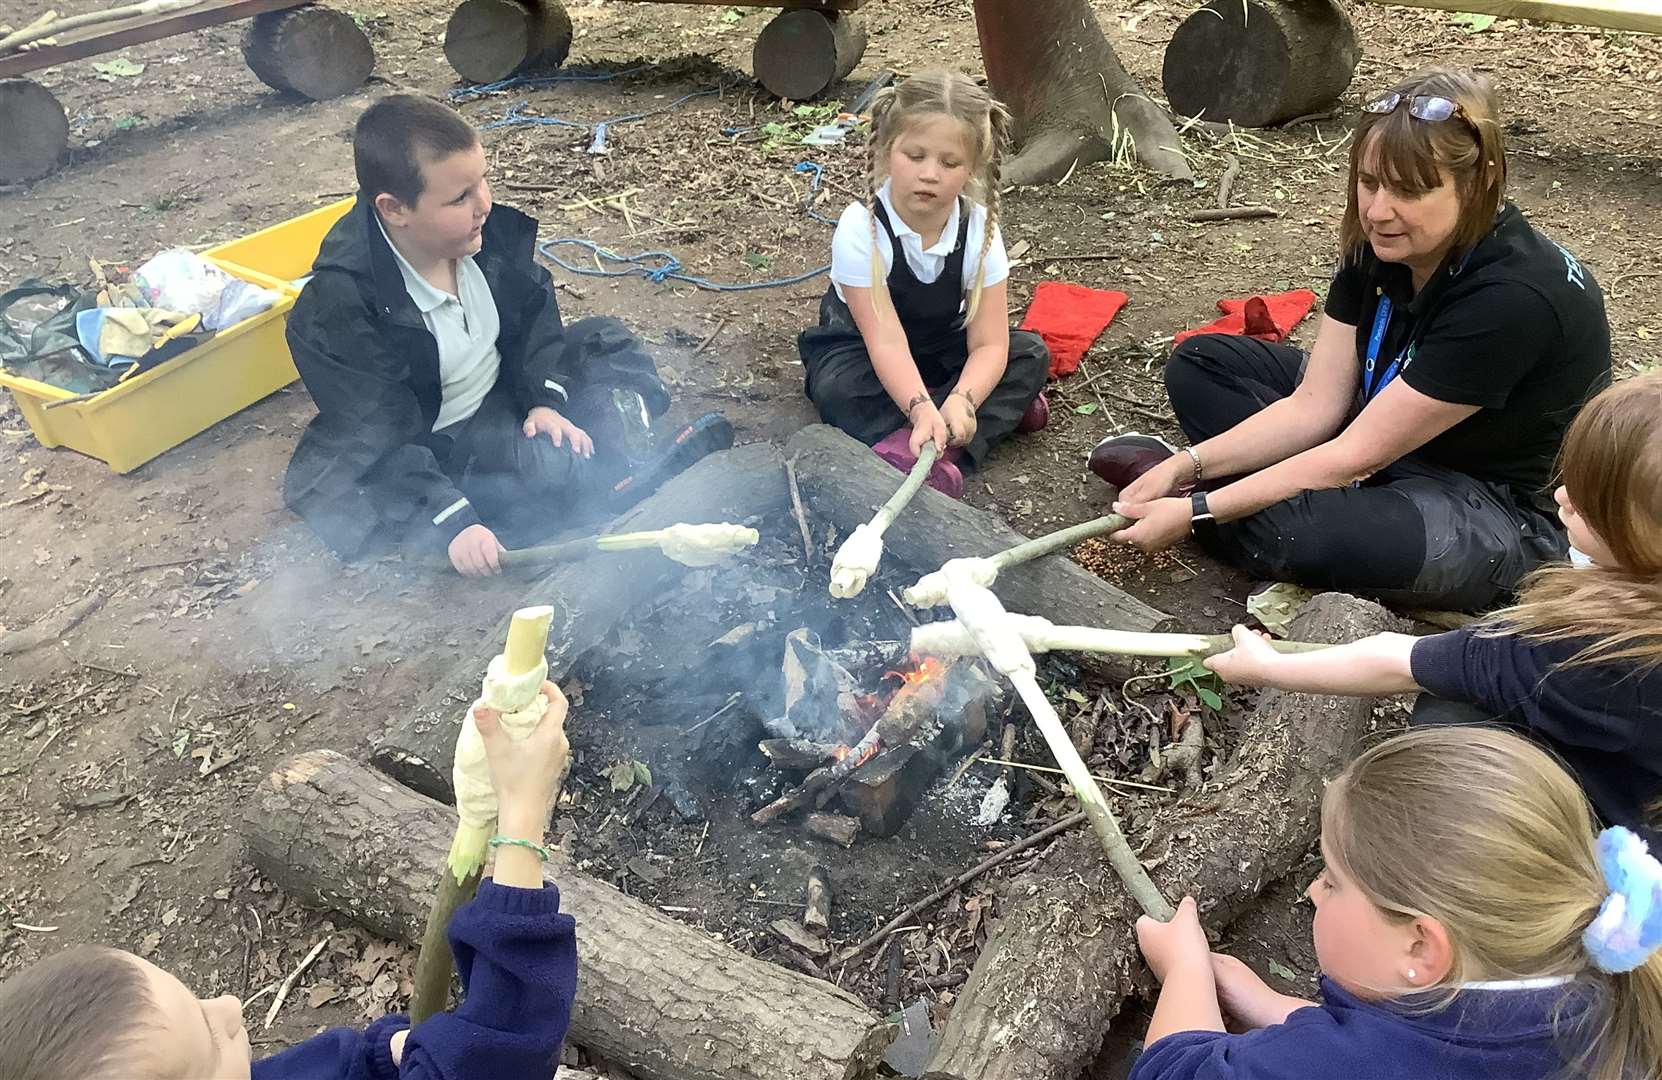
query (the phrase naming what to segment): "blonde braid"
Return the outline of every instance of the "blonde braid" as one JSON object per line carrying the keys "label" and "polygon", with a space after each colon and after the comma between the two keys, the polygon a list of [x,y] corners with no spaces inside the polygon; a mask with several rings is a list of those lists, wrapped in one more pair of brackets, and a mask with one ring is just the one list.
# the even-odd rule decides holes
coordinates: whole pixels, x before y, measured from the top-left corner
{"label": "blonde braid", "polygon": [[1000,103],[989,98],[987,116],[982,129],[983,161],[980,182],[985,189],[984,193],[987,212],[983,240],[979,253],[976,278],[967,307],[965,321],[966,327],[975,317],[984,287],[986,260],[994,241],[1001,212],[1001,182],[1002,160],[1008,143],[1009,113]]}
{"label": "blonde braid", "polygon": [[[867,145],[866,182],[866,204],[870,234],[871,293],[874,308],[879,315],[886,313],[898,318],[886,282],[888,271],[883,264],[879,247],[878,202],[879,174],[883,167],[882,158],[895,135],[889,122],[896,95],[893,86],[878,92],[871,105],[871,132]],[[898,258],[901,254],[897,249],[893,254]]]}

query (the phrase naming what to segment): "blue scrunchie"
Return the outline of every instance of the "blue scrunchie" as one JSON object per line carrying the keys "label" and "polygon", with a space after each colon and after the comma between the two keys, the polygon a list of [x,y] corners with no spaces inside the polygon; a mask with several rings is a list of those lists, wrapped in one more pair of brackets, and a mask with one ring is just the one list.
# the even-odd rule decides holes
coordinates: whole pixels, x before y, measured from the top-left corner
{"label": "blue scrunchie", "polygon": [[1662,863],[1649,853],[1646,843],[1629,829],[1619,826],[1604,830],[1598,837],[1597,856],[1610,894],[1583,935],[1583,944],[1596,967],[1607,973],[1626,973],[1641,967],[1662,945]]}

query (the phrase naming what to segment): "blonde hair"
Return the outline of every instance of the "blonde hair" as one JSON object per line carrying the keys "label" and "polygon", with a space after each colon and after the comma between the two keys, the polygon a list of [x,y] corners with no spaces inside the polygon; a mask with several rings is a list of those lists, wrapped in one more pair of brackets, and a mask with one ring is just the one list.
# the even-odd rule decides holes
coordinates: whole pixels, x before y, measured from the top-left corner
{"label": "blonde hair", "polygon": [[1000,180],[1003,158],[1009,142],[1010,115],[1003,105],[966,74],[944,70],[920,73],[880,92],[872,103],[872,125],[867,147],[867,178],[866,205],[870,221],[873,302],[879,312],[894,310],[878,245],[877,191],[887,176],[887,163],[895,141],[914,124],[929,116],[946,116],[963,124],[971,137],[969,194],[987,207],[987,220],[978,261],[976,280],[968,300],[964,323],[973,321],[984,288],[985,262],[995,237],[1001,209]]}
{"label": "blonde hair", "polygon": [[[1448,169],[1456,184],[1462,206],[1451,250],[1461,253],[1471,250],[1490,230],[1504,197],[1506,181],[1506,152],[1495,89],[1487,77],[1453,69],[1431,68],[1407,77],[1391,89],[1405,99],[1390,114],[1362,113],[1352,138],[1347,203],[1341,227],[1341,248],[1347,260],[1357,258],[1368,244],[1361,225],[1357,196],[1358,175],[1365,155],[1376,146],[1380,182],[1401,194],[1418,195],[1438,188],[1442,182],[1440,169]],[[1408,99],[1422,94],[1453,100],[1460,110],[1446,121],[1430,122],[1411,117]]]}
{"label": "blonde hair", "polygon": [[1583,407],[1568,429],[1560,454],[1560,473],[1573,507],[1614,556],[1617,565],[1582,567],[1559,565],[1539,570],[1524,582],[1517,605],[1493,615],[1485,634],[1519,633],[1543,641],[1577,640],[1587,642],[1570,662],[1628,662],[1646,670],[1662,662],[1662,422],[1662,373],[1654,372],[1624,380],[1604,390]]}
{"label": "blonde hair", "polygon": [[1429,727],[1410,730],[1363,753],[1327,788],[1322,810],[1323,843],[1327,857],[1390,919],[1434,918],[1447,930],[1454,951],[1451,970],[1433,991],[1445,1004],[1467,980],[1571,976],[1589,1001],[1586,1015],[1558,1032],[1575,1064],[1575,1074],[1603,1080],[1662,1075],[1662,952],[1627,974],[1607,974],[1593,967],[1581,939],[1607,895],[1595,848],[1595,825],[1585,797],[1572,777],[1546,752],[1521,737],[1493,728]]}

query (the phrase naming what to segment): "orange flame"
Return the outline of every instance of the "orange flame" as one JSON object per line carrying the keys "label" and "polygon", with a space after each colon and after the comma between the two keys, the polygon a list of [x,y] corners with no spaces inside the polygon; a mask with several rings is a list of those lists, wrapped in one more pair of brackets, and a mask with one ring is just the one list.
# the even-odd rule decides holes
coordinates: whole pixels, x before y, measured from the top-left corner
{"label": "orange flame", "polygon": [[946,665],[940,658],[932,656],[919,658],[914,655],[912,659],[915,666],[909,671],[892,670],[885,673],[885,677],[892,676],[900,679],[903,685],[896,693],[939,677],[945,672]]}
{"label": "orange flame", "polygon": [[[853,747],[846,744],[839,744],[833,752],[834,760],[839,763],[845,761],[853,751]],[[876,754],[881,748],[878,743],[873,742],[855,763],[853,767],[857,768]]]}

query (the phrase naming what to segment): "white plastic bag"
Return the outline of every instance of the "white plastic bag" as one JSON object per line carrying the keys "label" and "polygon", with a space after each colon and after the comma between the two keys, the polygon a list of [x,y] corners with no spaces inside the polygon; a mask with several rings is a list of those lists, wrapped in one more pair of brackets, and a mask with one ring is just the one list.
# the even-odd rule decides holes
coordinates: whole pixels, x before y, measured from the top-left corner
{"label": "white plastic bag", "polygon": [[151,258],[134,273],[133,279],[151,306],[171,310],[202,314],[204,328],[217,332],[269,308],[279,299],[278,294],[235,277],[195,253],[182,249],[169,249]]}

